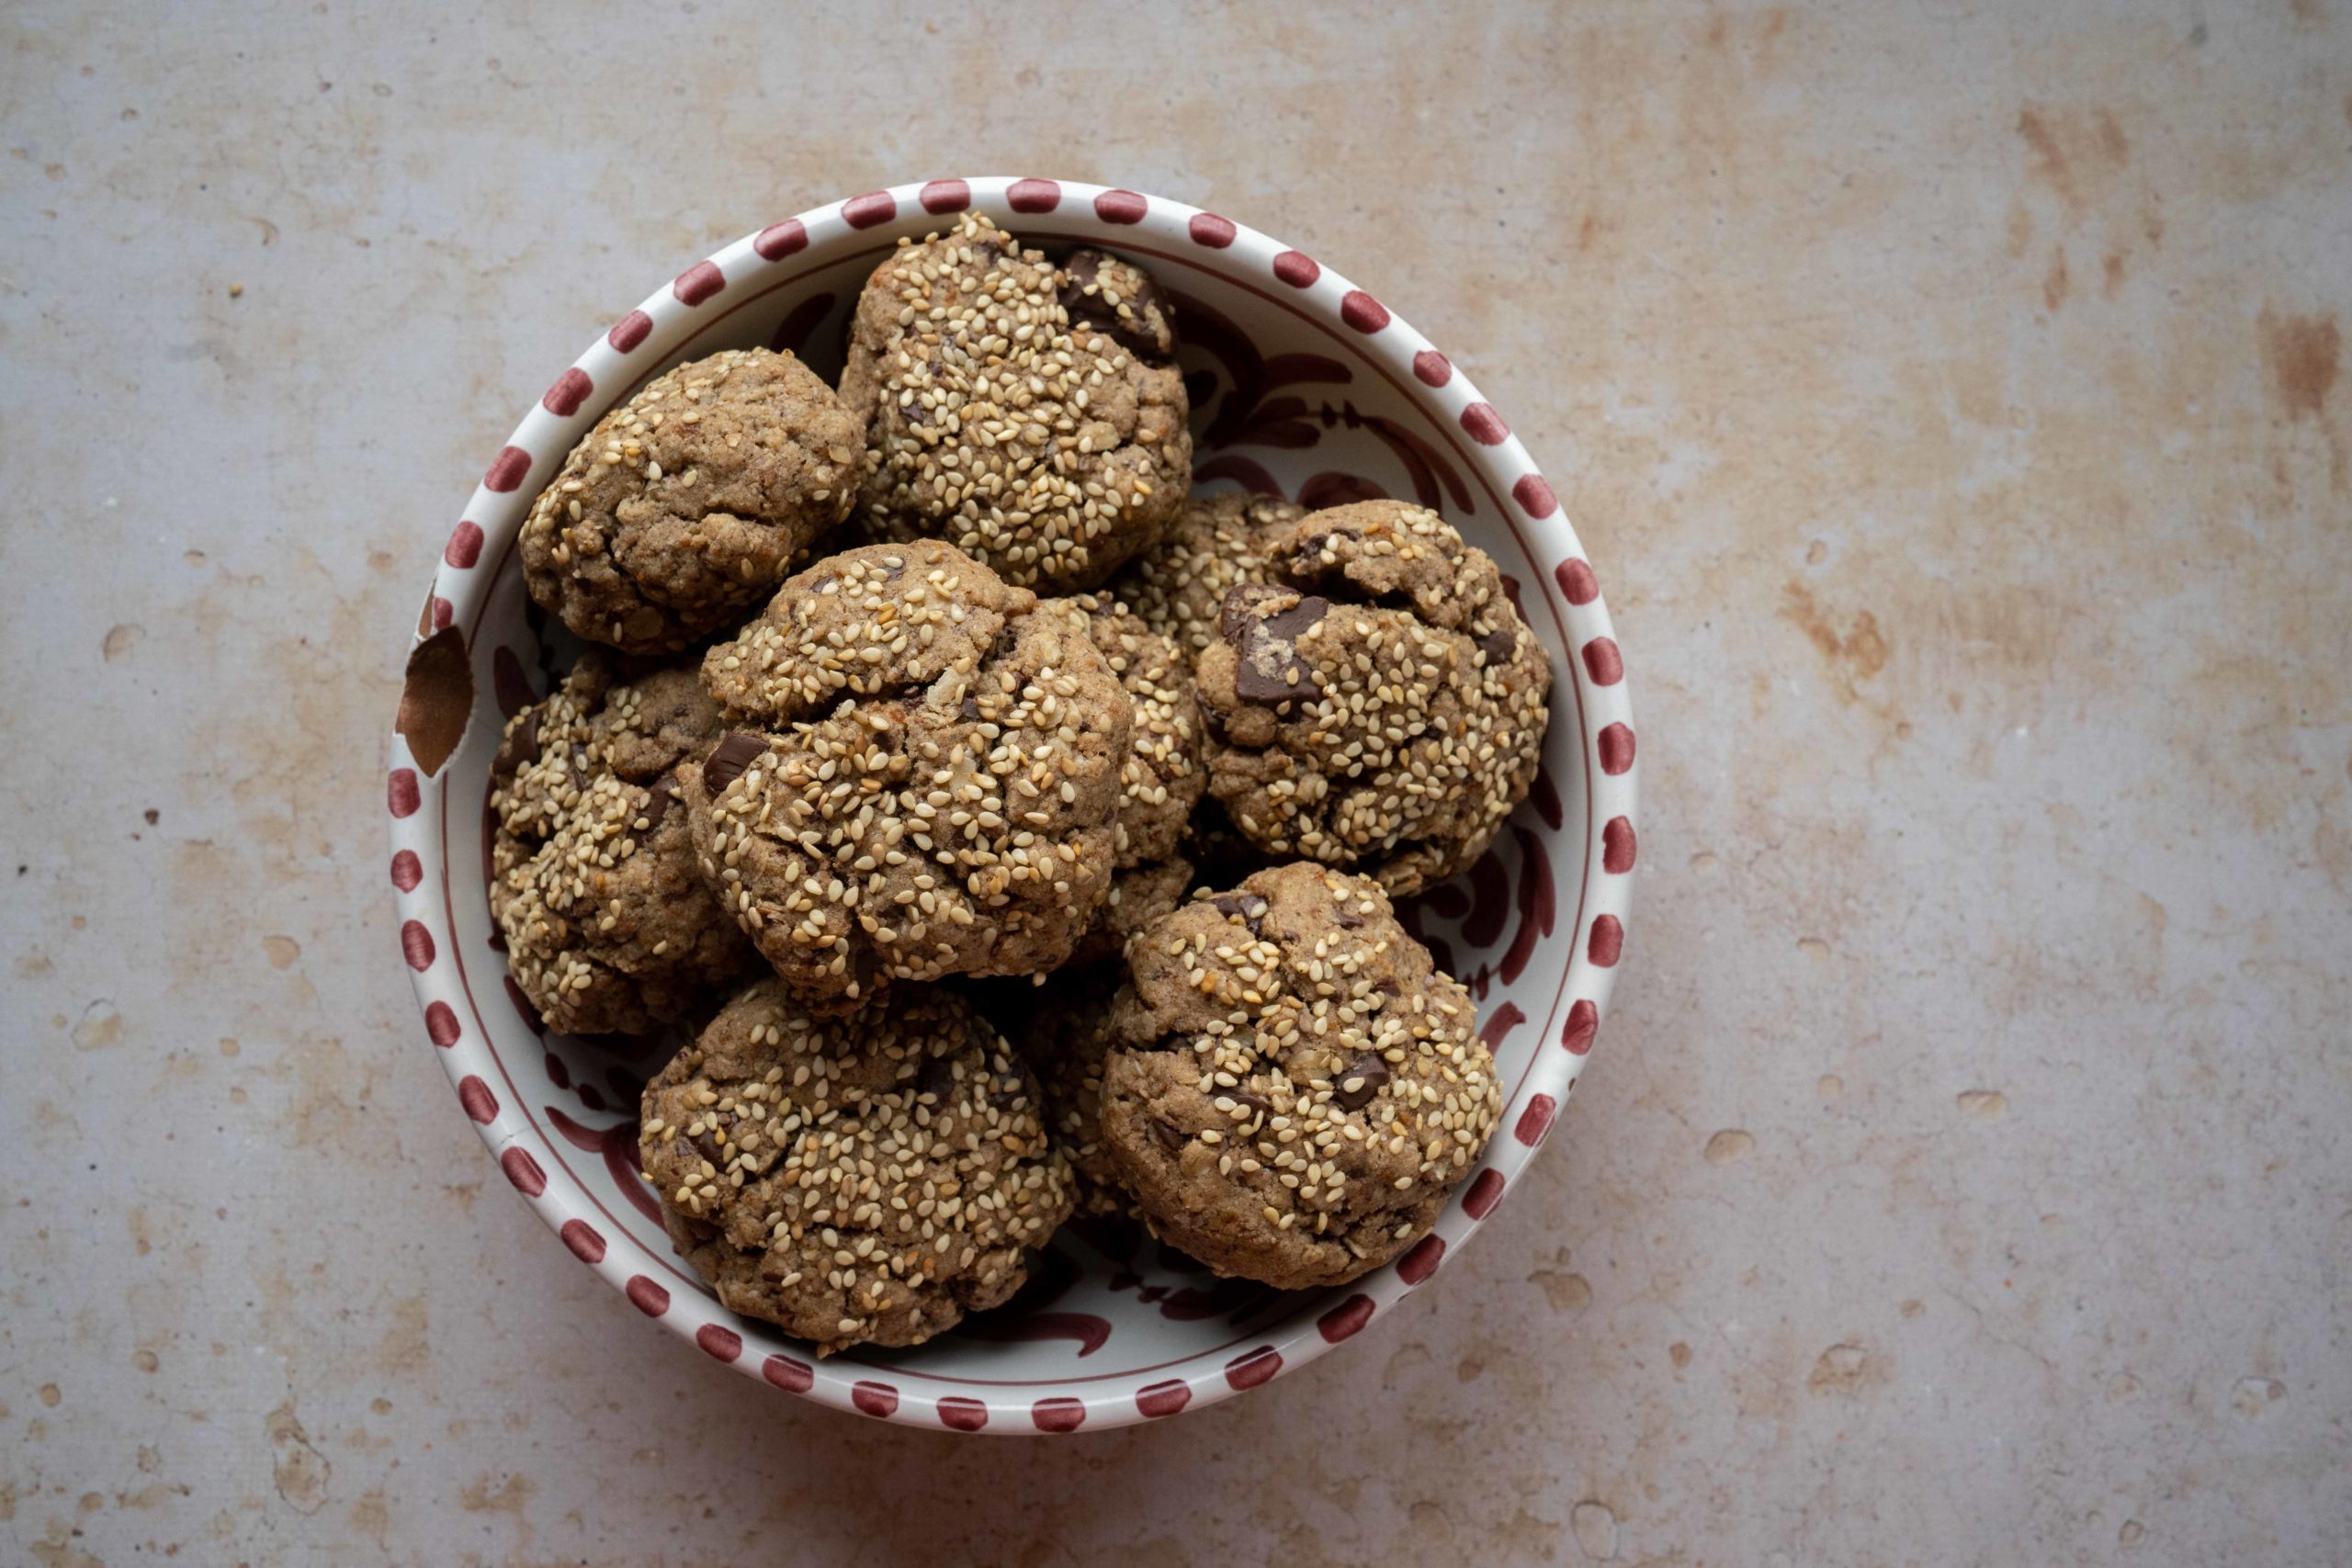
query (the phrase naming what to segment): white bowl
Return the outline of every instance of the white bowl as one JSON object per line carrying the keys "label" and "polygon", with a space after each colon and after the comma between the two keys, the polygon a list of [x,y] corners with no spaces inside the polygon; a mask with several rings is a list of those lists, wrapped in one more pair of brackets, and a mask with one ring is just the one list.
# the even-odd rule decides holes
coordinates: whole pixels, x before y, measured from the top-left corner
{"label": "white bowl", "polygon": [[[989,1434],[1091,1430],[1169,1416],[1262,1384],[1357,1336],[1408,1292],[1425,1286],[1506,1193],[1556,1120],[1605,1012],[1631,897],[1637,768],[1623,665],[1591,570],[1552,491],[1504,421],[1442,354],[1374,296],[1283,243],[1181,202],[1076,182],[990,177],[903,186],[822,207],[768,227],[694,265],[620,319],[559,377],[495,456],[446,544],[420,622],[393,740],[388,791],[401,944],[432,1043],[505,1176],[578,1258],[662,1325],[740,1371],[824,1404],[901,1422]],[[1500,1131],[1430,1235],[1392,1265],[1334,1291],[1286,1294],[1215,1277],[1133,1236],[1066,1227],[1016,1302],[912,1350],[865,1349],[820,1362],[806,1344],[725,1310],[672,1249],[634,1161],[638,1083],[658,1067],[668,1042],[605,1043],[544,1033],[507,977],[486,905],[489,773],[505,716],[547,689],[554,653],[526,595],[514,546],[528,503],[594,422],[664,367],[727,347],[790,346],[829,378],[838,371],[845,321],[862,282],[900,237],[942,229],[968,206],[1035,244],[1099,243],[1144,261],[1176,302],[1194,411],[1196,489],[1252,487],[1317,505],[1383,493],[1432,505],[1498,561],[1553,661],[1556,678],[1542,779],[1486,861],[1467,877],[1408,904],[1407,916],[1475,995],[1510,1098]]]}

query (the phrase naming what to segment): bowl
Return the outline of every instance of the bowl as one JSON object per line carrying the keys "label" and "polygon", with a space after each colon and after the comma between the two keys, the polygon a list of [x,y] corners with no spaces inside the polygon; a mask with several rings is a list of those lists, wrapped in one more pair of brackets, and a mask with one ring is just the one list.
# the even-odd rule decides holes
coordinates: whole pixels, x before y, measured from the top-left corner
{"label": "bowl", "polygon": [[[1635,744],[1623,661],[1594,574],[1551,489],[1503,418],[1449,359],[1378,298],[1303,252],[1224,217],[1159,197],[1072,181],[994,177],[932,180],[858,196],[775,222],[693,265],[612,322],[546,390],[492,457],[442,548],[408,660],[387,784],[400,944],[430,1043],[505,1178],[581,1263],[699,1352],[792,1394],[872,1417],[967,1433],[1068,1433],[1164,1418],[1264,1384],[1367,1332],[1408,1292],[1428,1286],[1511,1188],[1555,1124],[1595,1039],[1620,957],[1634,864]],[[1313,507],[1386,494],[1432,506],[1497,559],[1556,671],[1542,775],[1490,852],[1467,876],[1405,904],[1404,918],[1473,993],[1509,1099],[1498,1132],[1430,1235],[1392,1264],[1341,1288],[1290,1293],[1217,1277],[1136,1233],[1106,1225],[1064,1227],[1014,1302],[913,1349],[867,1348],[824,1360],[775,1327],[726,1311],[673,1249],[634,1162],[638,1091],[676,1041],[571,1038],[548,1032],[510,979],[487,907],[490,771],[505,717],[546,691],[568,649],[526,595],[515,542],[530,502],[595,420],[672,364],[733,346],[791,348],[831,380],[840,368],[847,318],[863,280],[900,239],[944,228],[969,208],[1048,250],[1087,243],[1129,254],[1148,265],[1177,305],[1196,438],[1195,488],[1275,491]]]}

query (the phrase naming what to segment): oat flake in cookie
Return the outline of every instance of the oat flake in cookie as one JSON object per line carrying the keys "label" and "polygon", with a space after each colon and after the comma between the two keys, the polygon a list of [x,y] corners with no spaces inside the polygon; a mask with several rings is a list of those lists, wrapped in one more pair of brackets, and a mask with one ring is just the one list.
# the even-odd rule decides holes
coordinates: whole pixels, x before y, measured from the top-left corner
{"label": "oat flake in cookie", "polygon": [[798,555],[849,514],[864,448],[863,425],[823,382],[791,355],[752,349],[727,351],[667,371],[591,429],[534,505],[521,530],[522,558],[531,595],[577,635],[635,653],[674,652],[731,625],[770,594]]}
{"label": "oat flake in cookie", "polygon": [[1289,1289],[1341,1284],[1393,1259],[1428,1231],[1495,1131],[1503,1101],[1490,1053],[1475,1032],[1472,999],[1399,925],[1377,884],[1303,862],[1252,874],[1235,890],[1186,905],[1139,935],[1129,950],[1130,981],[1111,1007],[1098,1136],[1157,1235],[1219,1272]]}
{"label": "oat flake in cookie", "polygon": [[761,616],[706,655],[702,676],[730,728],[707,755],[681,769],[706,877],[806,1006],[853,1007],[884,980],[1033,974],[1060,965],[1103,899],[1113,869],[1133,707],[1125,689],[1083,628],[944,543],[921,540],[861,547],[823,560],[786,582]]}
{"label": "oat flake in cookie", "polygon": [[1366,873],[1400,897],[1442,881],[1474,864],[1532,784],[1547,721],[1551,671],[1545,654],[1507,595],[1495,563],[1430,510],[1378,500],[1311,513],[1266,544],[1261,575],[1227,594],[1217,639],[1200,657],[1195,671],[1209,730],[1210,788],[1240,832],[1269,855],[1295,855]]}
{"label": "oat flake in cookie", "polygon": [[749,944],[709,891],[698,871],[687,816],[677,795],[676,763],[707,750],[718,734],[718,716],[690,666],[660,670],[624,682],[610,657],[591,651],[549,697],[514,716],[493,765],[492,911],[507,942],[509,971],[551,1029],[572,1033],[637,1032],[689,1014],[707,992],[736,979],[757,961]]}
{"label": "oat flake in cookie", "polygon": [[1046,1144],[1035,1079],[963,998],[944,987],[900,987],[848,1016],[820,1020],[797,1006],[779,980],[766,979],[740,994],[645,1089],[640,1135],[643,1170],[659,1195],[673,1240],[730,1310],[775,1323],[830,1354],[857,1344],[914,1345],[1012,1295],[1025,1280],[1028,1248],[1043,1245],[1071,1210],[1068,1163]]}
{"label": "oat flake in cookie", "polygon": [[1136,266],[1096,251],[1080,251],[1059,267],[974,213],[949,232],[906,244],[873,274],[858,301],[841,393],[867,427],[868,455],[861,503],[865,524],[879,536],[943,538],[986,562],[1008,581],[1050,592],[1092,588],[1158,536],[1189,490],[1191,454],[1186,393],[1174,363],[1170,312],[1157,285]]}

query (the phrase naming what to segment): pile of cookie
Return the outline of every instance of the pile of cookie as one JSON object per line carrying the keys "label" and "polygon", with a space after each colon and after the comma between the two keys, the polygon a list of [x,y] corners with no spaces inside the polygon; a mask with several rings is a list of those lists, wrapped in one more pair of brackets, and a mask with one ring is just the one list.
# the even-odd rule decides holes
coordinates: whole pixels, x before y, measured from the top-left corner
{"label": "pile of cookie", "polygon": [[786,353],[731,350],[669,370],[594,426],[528,513],[520,547],[532,597],[594,649],[507,728],[493,768],[493,909],[515,983],[560,1032],[696,1031],[644,1092],[640,1156],[678,1248],[728,1304],[831,1350],[919,1342],[1016,1292],[1035,1249],[1072,1213],[1123,1213],[1217,1271],[1289,1288],[1339,1284],[1391,1260],[1425,1234],[1496,1128],[1502,1097],[1467,994],[1400,925],[1390,903],[1468,869],[1533,782],[1552,673],[1490,559],[1430,510],[1378,500],[1317,512],[1240,494],[1192,497],[1187,403],[1167,297],[1131,262],[1087,249],[1056,261],[971,215],[886,260],[858,299],[838,389]]}

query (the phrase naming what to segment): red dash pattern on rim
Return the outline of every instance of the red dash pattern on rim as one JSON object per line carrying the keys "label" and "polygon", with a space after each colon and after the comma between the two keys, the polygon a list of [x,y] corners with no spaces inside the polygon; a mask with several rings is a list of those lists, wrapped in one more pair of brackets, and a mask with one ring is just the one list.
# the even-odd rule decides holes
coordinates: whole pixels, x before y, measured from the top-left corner
{"label": "red dash pattern on rim", "polygon": [[435,1001],[425,1008],[424,1016],[428,1037],[436,1047],[447,1049],[455,1045],[461,1035],[461,1026],[455,1010],[445,1002]]}
{"label": "red dash pattern on rim", "polygon": [[1225,1369],[1225,1376],[1228,1385],[1238,1391],[1255,1387],[1270,1380],[1283,1368],[1283,1358],[1269,1344],[1251,1350],[1227,1363]]}
{"label": "red dash pattern on rim", "polygon": [[629,1301],[645,1315],[658,1317],[665,1314],[671,1303],[670,1292],[661,1284],[643,1275],[635,1275],[628,1280],[625,1292]]}
{"label": "red dash pattern on rim", "polygon": [[842,203],[841,216],[854,229],[866,229],[889,221],[897,216],[896,197],[886,190],[869,193]]}
{"label": "red dash pattern on rim", "polygon": [[453,530],[444,549],[444,561],[452,568],[466,570],[474,566],[479,558],[484,541],[484,535],[481,527],[470,520],[461,520]]}
{"label": "red dash pattern on rim", "polygon": [[925,211],[935,215],[960,212],[967,209],[970,201],[968,182],[959,178],[933,180],[922,186],[918,197]]}
{"label": "red dash pattern on rim", "polygon": [[1622,775],[1630,770],[1635,759],[1636,746],[1634,733],[1629,726],[1620,722],[1606,726],[1596,739],[1603,772],[1611,775]]}
{"label": "red dash pattern on rim", "polygon": [[1434,349],[1427,349],[1415,354],[1413,367],[1417,379],[1432,388],[1442,388],[1448,384],[1453,374],[1450,360],[1442,353]]}
{"label": "red dash pattern on rim", "polygon": [[582,1261],[593,1265],[602,1261],[606,1253],[606,1243],[601,1234],[583,1221],[572,1219],[565,1222],[560,1231],[560,1237],[568,1248]]}
{"label": "red dash pattern on rim", "polygon": [[1147,1417],[1160,1418],[1179,1413],[1190,1403],[1193,1392],[1189,1383],[1182,1380],[1172,1380],[1146,1386],[1136,1393],[1136,1402],[1139,1412]]}
{"label": "red dash pattern on rim", "polygon": [[1148,204],[1146,198],[1138,193],[1122,189],[1112,189],[1102,193],[1094,198],[1095,212],[1103,221],[1124,225],[1139,223],[1148,213]]}
{"label": "red dash pattern on rim", "polygon": [[607,342],[614,351],[626,355],[643,343],[650,332],[652,323],[650,318],[641,310],[633,310],[614,324],[607,333]]}
{"label": "red dash pattern on rim", "polygon": [[421,790],[418,777],[413,769],[402,767],[392,770],[388,778],[387,791],[389,813],[395,818],[405,818],[414,814],[421,807]]}
{"label": "red dash pattern on rim", "polygon": [[707,259],[697,264],[673,280],[672,292],[681,302],[690,306],[698,305],[724,290],[727,281],[717,263]]}
{"label": "red dash pattern on rim", "polygon": [[1599,1020],[1597,1008],[1589,998],[1580,998],[1571,1007],[1564,1028],[1561,1043],[1571,1055],[1581,1055],[1589,1053],[1596,1034]]}
{"label": "red dash pattern on rim", "polygon": [[577,412],[595,390],[592,378],[577,366],[566,370],[542,397],[542,405],[548,412],[560,417],[569,417]]}
{"label": "red dash pattern on rim", "polygon": [[1321,1314],[1317,1321],[1317,1331],[1328,1343],[1338,1343],[1361,1331],[1374,1315],[1374,1304],[1368,1295],[1359,1292],[1349,1296],[1343,1303]]}
{"label": "red dash pattern on rim", "polygon": [[1629,818],[1620,816],[1610,820],[1603,829],[1603,870],[1612,874],[1623,874],[1634,869],[1638,842]]}
{"label": "red dash pattern on rim", "polygon": [[1539,1094],[1531,1099],[1513,1129],[1513,1135],[1521,1144],[1531,1146],[1540,1143],[1551,1126],[1556,1111],[1556,1101],[1550,1096]]}
{"label": "red dash pattern on rim", "polygon": [[1572,558],[1562,561],[1556,570],[1555,577],[1569,604],[1580,607],[1591,604],[1599,595],[1598,581],[1590,566],[1583,560]]}
{"label": "red dash pattern on rim", "polygon": [[499,1105],[494,1094],[481,1077],[469,1075],[461,1080],[458,1086],[458,1096],[462,1106],[470,1119],[480,1124],[487,1124],[497,1119]]}
{"label": "red dash pattern on rim", "polygon": [[899,1401],[899,1391],[891,1384],[872,1381],[860,1381],[852,1389],[852,1399],[857,1409],[872,1416],[888,1418],[898,1411]]}
{"label": "red dash pattern on rim", "polygon": [[1398,1276],[1406,1284],[1418,1286],[1435,1271],[1446,1249],[1444,1238],[1432,1235],[1424,1237],[1399,1258],[1396,1266]]}
{"label": "red dash pattern on rim", "polygon": [[772,262],[779,261],[804,249],[808,243],[808,231],[802,220],[796,218],[767,226],[753,240],[753,249],[763,259]]}
{"label": "red dash pattern on rim", "polygon": [[1195,243],[1214,249],[1224,249],[1231,246],[1238,234],[1237,226],[1227,220],[1208,212],[1200,212],[1193,215],[1189,221],[1188,233]]}
{"label": "red dash pattern on rim", "polygon": [[1623,938],[1622,924],[1616,916],[1605,914],[1595,919],[1591,931],[1589,946],[1589,957],[1597,967],[1611,967],[1618,962],[1622,954]]}
{"label": "red dash pattern on rim", "polygon": [[431,968],[436,956],[435,944],[428,929],[420,921],[411,919],[402,923],[401,940],[403,955],[410,967],[420,973]]}
{"label": "red dash pattern on rim", "polygon": [[1084,1423],[1087,1412],[1083,1402],[1075,1398],[1053,1397],[1037,1401],[1032,1407],[1032,1421],[1038,1431],[1051,1433],[1064,1433],[1076,1430]]}
{"label": "red dash pattern on rim", "polygon": [[961,1396],[946,1396],[937,1401],[937,1415],[942,1425],[953,1430],[970,1432],[983,1430],[988,1424],[989,1415],[987,1404],[978,1400]]}
{"label": "red dash pattern on rim", "polygon": [[1015,182],[1007,189],[1006,199],[1013,211],[1024,214],[1045,214],[1056,210],[1061,201],[1061,188],[1057,181],[1039,178],[1024,178]]}
{"label": "red dash pattern on rim", "polygon": [[1510,436],[1509,427],[1490,406],[1483,402],[1472,402],[1464,408],[1459,417],[1462,427],[1473,439],[1485,446],[1498,446]]}
{"label": "red dash pattern on rim", "polygon": [[763,1378],[773,1385],[788,1393],[806,1393],[813,1384],[813,1369],[806,1363],[782,1355],[771,1354],[764,1359],[760,1369]]}
{"label": "red dash pattern on rim", "polygon": [[513,1186],[526,1196],[535,1198],[543,1194],[547,1184],[544,1170],[528,1152],[518,1146],[510,1146],[500,1157],[501,1168]]}
{"label": "red dash pattern on rim", "polygon": [[396,852],[390,863],[390,874],[392,884],[401,892],[413,892],[423,881],[422,862],[413,851],[404,849]]}
{"label": "red dash pattern on rim", "polygon": [[1512,490],[1513,498],[1532,519],[1540,520],[1550,517],[1557,509],[1556,497],[1548,483],[1541,474],[1531,472],[1517,479]]}
{"label": "red dash pattern on rim", "polygon": [[719,1325],[707,1323],[698,1327],[695,1333],[696,1344],[707,1354],[723,1363],[731,1363],[741,1354],[743,1341],[739,1334]]}
{"label": "red dash pattern on rim", "polygon": [[1341,317],[1347,325],[1358,332],[1368,334],[1379,333],[1390,323],[1391,317],[1386,309],[1369,294],[1360,289],[1352,289],[1343,296],[1340,305]]}
{"label": "red dash pattern on rim", "polygon": [[1271,265],[1276,278],[1295,288],[1305,288],[1314,284],[1320,276],[1320,266],[1311,257],[1294,250],[1286,250],[1276,255]]}
{"label": "red dash pattern on rim", "polygon": [[1595,684],[1602,686],[1614,685],[1623,679],[1624,671],[1621,651],[1613,639],[1604,637],[1592,639],[1585,645],[1581,653],[1588,671]]}
{"label": "red dash pattern on rim", "polygon": [[1483,1220],[1502,1196],[1506,1183],[1500,1172],[1490,1168],[1480,1172],[1468,1188],[1462,1201],[1464,1213],[1474,1219]]}
{"label": "red dash pattern on rim", "polygon": [[532,461],[530,454],[523,448],[510,445],[503,448],[486,472],[482,482],[485,488],[494,492],[504,493],[518,490],[528,472]]}

